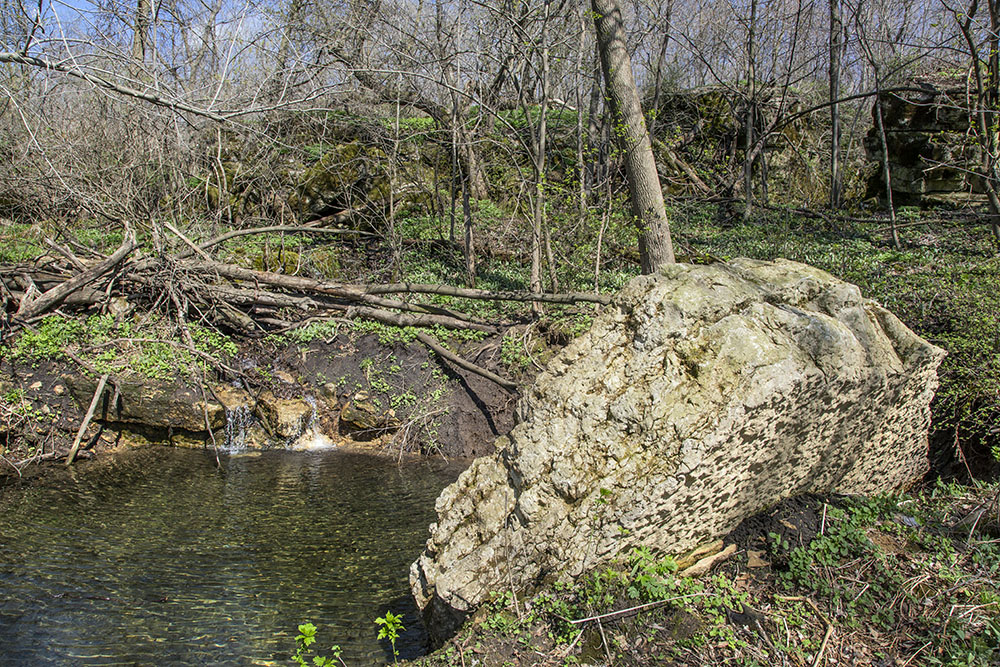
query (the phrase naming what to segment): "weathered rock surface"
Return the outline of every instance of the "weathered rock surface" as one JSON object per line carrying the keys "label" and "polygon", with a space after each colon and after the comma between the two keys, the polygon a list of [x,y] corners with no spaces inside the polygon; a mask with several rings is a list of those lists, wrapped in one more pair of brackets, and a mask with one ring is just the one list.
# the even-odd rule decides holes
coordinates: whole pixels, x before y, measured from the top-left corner
{"label": "weathered rock surface", "polygon": [[258,397],[255,413],[266,431],[272,436],[286,440],[291,440],[300,436],[305,430],[316,411],[315,406],[300,398],[277,398],[272,391],[266,390]]}
{"label": "weathered rock surface", "polygon": [[[916,89],[903,92],[885,93],[881,96],[894,202],[898,205],[965,203],[982,198],[981,184],[976,177],[978,148],[969,136],[968,88],[965,77],[925,76],[914,79],[911,83]],[[876,166],[868,183],[868,196],[885,198],[885,184],[881,167],[882,159],[881,138],[875,123],[863,142],[869,159]],[[878,109],[873,104],[873,118]]]}
{"label": "weathered rock surface", "polygon": [[[108,414],[98,413],[97,418],[113,423],[139,424],[151,428],[174,429],[192,432],[207,432],[206,423],[213,431],[225,427],[226,410],[250,402],[250,396],[246,392],[226,385],[218,385],[204,395],[198,389],[177,381],[169,382],[138,378],[119,379],[120,398],[117,406],[109,406]],[[91,401],[98,382],[90,377],[75,375],[65,375],[64,379],[77,403],[85,409]]]}
{"label": "weathered rock surface", "polygon": [[811,492],[871,493],[907,485],[926,470],[929,404],[937,384],[936,369],[945,353],[916,336],[885,309],[862,297],[858,288],[811,267],[791,262],[737,261],[709,266],[669,265],[657,275],[635,278],[583,336],[571,343],[536,380],[519,405],[520,424],[498,441],[496,455],[478,459],[437,499],[438,518],[424,553],[411,569],[411,588],[433,631],[443,638],[493,590],[529,589],[544,579],[566,579],[639,545],[678,555],[727,533],[742,519],[789,496]]}

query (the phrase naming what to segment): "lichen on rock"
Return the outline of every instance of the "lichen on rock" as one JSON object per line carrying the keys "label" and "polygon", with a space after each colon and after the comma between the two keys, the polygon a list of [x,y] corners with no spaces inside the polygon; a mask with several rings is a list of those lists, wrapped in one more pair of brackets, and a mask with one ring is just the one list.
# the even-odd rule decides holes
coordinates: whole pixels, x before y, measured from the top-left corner
{"label": "lichen on rock", "polygon": [[918,337],[881,306],[863,298],[858,288],[811,267],[788,261],[736,260],[723,265],[667,265],[657,274],[633,279],[586,333],[566,347],[538,377],[518,405],[520,423],[496,445],[496,455],[480,458],[440,495],[426,550],[411,568],[411,588],[432,632],[444,638],[493,591],[530,589],[544,580],[569,579],[637,545],[676,555],[725,534],[744,518],[787,497],[810,492],[870,493],[903,487],[925,472],[930,402],[937,385],[936,370],[945,352]]}

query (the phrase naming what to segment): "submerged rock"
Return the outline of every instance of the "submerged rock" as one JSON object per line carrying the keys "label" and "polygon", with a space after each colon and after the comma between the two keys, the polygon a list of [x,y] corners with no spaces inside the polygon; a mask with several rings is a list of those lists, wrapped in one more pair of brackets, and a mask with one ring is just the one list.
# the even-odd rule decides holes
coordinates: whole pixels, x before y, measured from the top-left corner
{"label": "submerged rock", "polygon": [[738,260],[709,266],[667,265],[657,275],[635,278],[595,321],[590,331],[567,346],[538,378],[519,404],[520,424],[498,441],[496,455],[477,459],[437,500],[438,517],[423,555],[411,566],[411,587],[433,633],[449,636],[468,613],[493,591],[530,589],[544,580],[570,578],[640,544],[662,553],[681,554],[730,531],[742,519],[787,497],[809,492],[871,493],[903,487],[927,471],[929,408],[943,351],[919,338],[883,307],[862,297],[858,288],[814,268],[787,261]]}

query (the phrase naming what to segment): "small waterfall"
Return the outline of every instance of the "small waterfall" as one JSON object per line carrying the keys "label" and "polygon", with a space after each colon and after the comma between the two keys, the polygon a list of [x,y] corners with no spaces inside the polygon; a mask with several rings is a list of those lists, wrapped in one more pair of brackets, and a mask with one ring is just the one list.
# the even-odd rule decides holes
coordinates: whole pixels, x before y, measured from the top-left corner
{"label": "small waterfall", "polygon": [[250,427],[255,424],[255,418],[249,405],[240,405],[232,409],[226,409],[225,440],[221,450],[232,453],[245,451],[247,446],[247,440]]}
{"label": "small waterfall", "polygon": [[330,437],[319,431],[316,424],[318,416],[316,399],[310,395],[304,395],[303,400],[312,408],[309,416],[305,419],[301,435],[286,444],[286,448],[301,451],[305,451],[336,448],[336,445]]}

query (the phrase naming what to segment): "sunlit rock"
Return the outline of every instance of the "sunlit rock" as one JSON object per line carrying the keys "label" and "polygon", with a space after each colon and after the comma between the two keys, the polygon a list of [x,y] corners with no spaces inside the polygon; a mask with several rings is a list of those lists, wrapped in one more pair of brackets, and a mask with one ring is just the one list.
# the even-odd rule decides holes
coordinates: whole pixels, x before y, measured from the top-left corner
{"label": "sunlit rock", "polygon": [[741,520],[786,497],[809,492],[873,493],[903,487],[925,473],[929,408],[943,351],[919,338],[882,307],[861,297],[859,289],[816,269],[794,262],[740,260],[707,266],[667,265],[657,275],[635,278],[595,321],[590,331],[567,346],[528,389],[519,406],[520,424],[497,443],[497,455],[478,459],[437,500],[438,517],[425,551],[410,571],[413,593],[433,633],[444,638],[491,592],[528,590],[543,580],[566,580],[642,544],[662,553],[681,554],[727,533]]}

